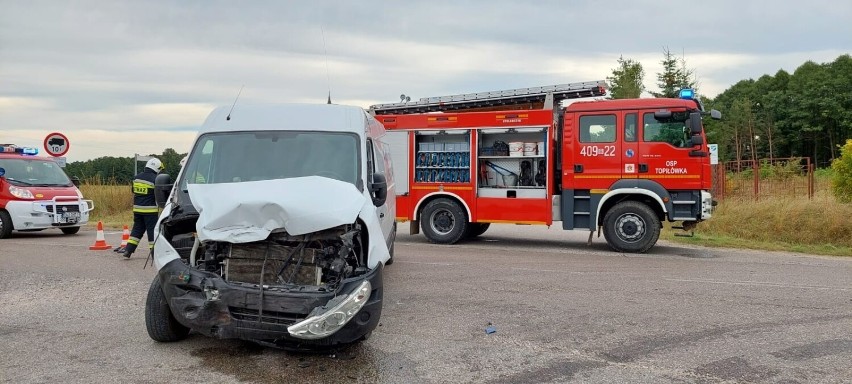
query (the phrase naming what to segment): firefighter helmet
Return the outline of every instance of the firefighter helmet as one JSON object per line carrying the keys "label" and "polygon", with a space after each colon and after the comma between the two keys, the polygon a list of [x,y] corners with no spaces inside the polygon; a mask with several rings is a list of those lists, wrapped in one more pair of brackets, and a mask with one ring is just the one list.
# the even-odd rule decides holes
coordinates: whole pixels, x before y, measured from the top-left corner
{"label": "firefighter helmet", "polygon": [[158,159],[157,158],[153,158],[149,160],[148,161],[145,167],[153,170],[156,172],[162,171],[163,167],[162,162]]}

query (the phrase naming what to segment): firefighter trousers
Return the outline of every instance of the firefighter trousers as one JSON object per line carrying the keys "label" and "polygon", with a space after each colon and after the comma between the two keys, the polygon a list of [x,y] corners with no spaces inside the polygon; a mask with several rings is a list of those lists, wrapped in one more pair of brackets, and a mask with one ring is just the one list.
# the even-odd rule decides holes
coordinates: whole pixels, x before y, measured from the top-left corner
{"label": "firefighter trousers", "polygon": [[153,248],[154,238],[154,229],[159,215],[155,213],[138,213],[134,212],[134,218],[133,225],[128,242],[126,247],[125,254],[128,255],[132,254],[136,250],[144,232],[147,232],[147,235],[149,248]]}

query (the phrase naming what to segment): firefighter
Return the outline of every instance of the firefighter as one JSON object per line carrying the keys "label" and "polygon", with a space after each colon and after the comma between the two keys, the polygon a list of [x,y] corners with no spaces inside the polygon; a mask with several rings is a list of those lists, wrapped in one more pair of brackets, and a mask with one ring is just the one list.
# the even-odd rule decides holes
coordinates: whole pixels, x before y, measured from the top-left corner
{"label": "firefighter", "polygon": [[153,234],[159,211],[155,199],[154,193],[155,179],[157,175],[163,168],[162,162],[156,158],[152,158],[147,162],[143,171],[135,176],[132,185],[132,191],[134,195],[133,210],[133,214],[134,218],[133,225],[126,248],[121,254],[126,258],[130,258],[138,246],[140,240],[143,233],[147,232],[149,249],[153,248],[154,238]]}

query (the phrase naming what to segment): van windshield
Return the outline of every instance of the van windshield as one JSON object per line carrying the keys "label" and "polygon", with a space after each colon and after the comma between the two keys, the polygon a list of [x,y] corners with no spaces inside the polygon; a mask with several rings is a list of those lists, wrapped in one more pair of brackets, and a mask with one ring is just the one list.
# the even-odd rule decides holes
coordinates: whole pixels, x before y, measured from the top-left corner
{"label": "van windshield", "polygon": [[356,134],[350,133],[303,131],[251,131],[247,132],[225,132],[204,134],[198,139],[189,159],[180,184],[184,191],[188,183],[199,184],[225,183],[281,179],[308,176],[322,176],[350,183],[360,188],[360,168],[359,139]]}
{"label": "van windshield", "polygon": [[10,184],[21,186],[37,186],[41,187],[72,186],[71,181],[61,168],[53,161],[37,159],[0,159],[0,168],[5,168],[5,173],[4,177]]}

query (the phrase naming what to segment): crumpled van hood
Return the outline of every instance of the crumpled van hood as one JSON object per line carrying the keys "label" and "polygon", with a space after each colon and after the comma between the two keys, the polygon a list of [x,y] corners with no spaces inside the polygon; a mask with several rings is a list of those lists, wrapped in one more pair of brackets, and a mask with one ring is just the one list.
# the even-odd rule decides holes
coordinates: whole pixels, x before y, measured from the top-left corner
{"label": "crumpled van hood", "polygon": [[265,240],[273,230],[282,228],[292,235],[300,235],[355,222],[367,199],[354,185],[325,177],[309,176],[296,178],[219,184],[188,184],[188,190],[191,201],[199,214],[196,228],[200,241],[220,241],[234,243],[243,243]]}

